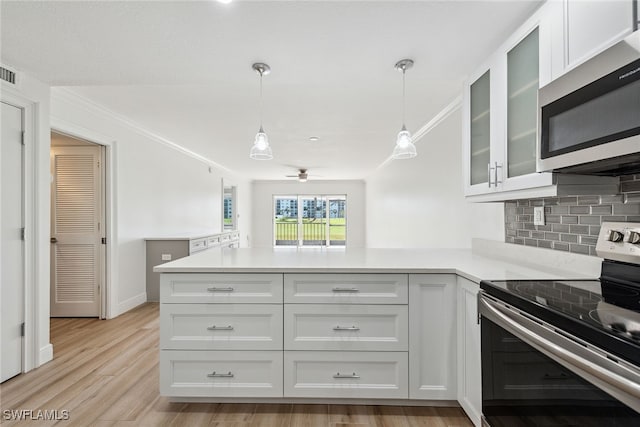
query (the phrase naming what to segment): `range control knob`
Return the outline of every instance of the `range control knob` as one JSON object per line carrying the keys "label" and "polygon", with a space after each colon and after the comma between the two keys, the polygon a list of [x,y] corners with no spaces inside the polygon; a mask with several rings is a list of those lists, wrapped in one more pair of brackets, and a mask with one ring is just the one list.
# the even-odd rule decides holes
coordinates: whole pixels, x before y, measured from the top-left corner
{"label": "range control knob", "polygon": [[640,244],[640,232],[632,231],[631,230],[629,237],[628,242],[634,244]]}
{"label": "range control knob", "polygon": [[622,242],[624,237],[624,235],[622,232],[615,230],[611,230],[609,235],[609,239],[608,240],[612,242]]}

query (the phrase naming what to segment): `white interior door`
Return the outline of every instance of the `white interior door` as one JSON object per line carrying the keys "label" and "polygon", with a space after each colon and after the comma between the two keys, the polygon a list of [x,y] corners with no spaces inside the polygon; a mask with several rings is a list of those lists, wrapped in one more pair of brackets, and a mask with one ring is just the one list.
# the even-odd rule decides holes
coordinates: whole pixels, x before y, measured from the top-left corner
{"label": "white interior door", "polygon": [[101,147],[92,145],[51,147],[51,170],[53,175],[51,205],[52,224],[51,265],[51,317],[100,317],[100,289],[102,274],[104,267],[104,257],[101,239],[104,234],[102,213],[103,207],[102,186],[100,169],[101,155]]}
{"label": "white interior door", "polygon": [[24,243],[22,237],[23,217],[23,172],[22,135],[23,125],[21,109],[1,102],[1,147],[0,154],[1,172],[1,246],[0,251],[1,266],[0,299],[1,303],[0,336],[1,349],[0,364],[1,372],[0,383],[22,372],[22,327],[24,316]]}

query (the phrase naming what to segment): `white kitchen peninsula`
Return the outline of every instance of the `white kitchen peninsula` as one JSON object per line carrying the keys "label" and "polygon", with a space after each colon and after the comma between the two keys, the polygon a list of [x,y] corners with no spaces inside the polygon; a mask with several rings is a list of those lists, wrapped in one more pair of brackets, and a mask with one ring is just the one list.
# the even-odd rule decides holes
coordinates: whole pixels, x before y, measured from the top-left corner
{"label": "white kitchen peninsula", "polygon": [[[569,255],[553,269],[535,266],[530,256],[520,263],[483,256],[466,249],[296,249],[244,248],[210,250],[155,267],[155,271],[161,273],[160,392],[174,400],[236,402],[256,401],[279,402],[328,402],[347,399],[352,403],[461,405],[476,425],[480,420],[479,328],[474,302],[479,280],[591,278],[597,275],[598,258]],[[529,251],[525,248],[501,244],[508,251]],[[485,245],[485,252],[495,252],[494,248]]]}

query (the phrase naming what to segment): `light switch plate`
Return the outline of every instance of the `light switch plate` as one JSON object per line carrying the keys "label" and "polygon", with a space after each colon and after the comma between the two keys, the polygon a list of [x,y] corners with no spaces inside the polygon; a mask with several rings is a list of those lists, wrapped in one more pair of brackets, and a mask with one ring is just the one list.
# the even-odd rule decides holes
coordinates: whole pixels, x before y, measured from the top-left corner
{"label": "light switch plate", "polygon": [[534,225],[545,225],[545,222],[544,207],[534,207]]}
{"label": "light switch plate", "polygon": [[161,260],[164,261],[171,261],[172,259],[172,255],[170,254],[161,254]]}

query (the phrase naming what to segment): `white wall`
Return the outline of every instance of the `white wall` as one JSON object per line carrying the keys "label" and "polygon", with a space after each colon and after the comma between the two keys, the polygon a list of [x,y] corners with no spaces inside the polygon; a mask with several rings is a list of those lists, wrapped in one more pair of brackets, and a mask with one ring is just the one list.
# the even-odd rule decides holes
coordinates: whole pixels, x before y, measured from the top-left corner
{"label": "white wall", "polygon": [[278,195],[347,195],[346,209],[347,227],[347,247],[364,247],[366,223],[365,212],[365,186],[364,181],[355,180],[333,181],[308,181],[302,184],[296,180],[288,181],[254,181],[252,188],[252,229],[253,235],[251,242],[251,247],[273,247],[273,196]]}
{"label": "white wall", "polygon": [[[97,106],[65,90],[54,88],[52,92],[51,108],[52,124],[55,130],[95,142],[108,144],[112,149],[114,159],[113,182],[115,205],[112,210],[112,221],[116,235],[112,245],[116,273],[111,278],[111,289],[109,317],[114,317],[146,300],[145,283],[145,237],[201,232],[213,233],[222,231],[222,179],[227,172],[211,166],[200,159],[185,154],[165,144],[148,132]],[[249,192],[249,183],[233,177],[240,195]],[[250,210],[250,204],[240,203],[241,217]],[[245,236],[250,230],[241,230]]]}
{"label": "white wall", "polygon": [[471,204],[464,200],[462,170],[461,113],[459,107],[416,143],[418,157],[408,160],[390,161],[366,179],[367,225],[366,242],[369,247],[413,248],[424,247],[469,248],[472,236],[500,240],[500,230],[504,229],[502,204]]}

